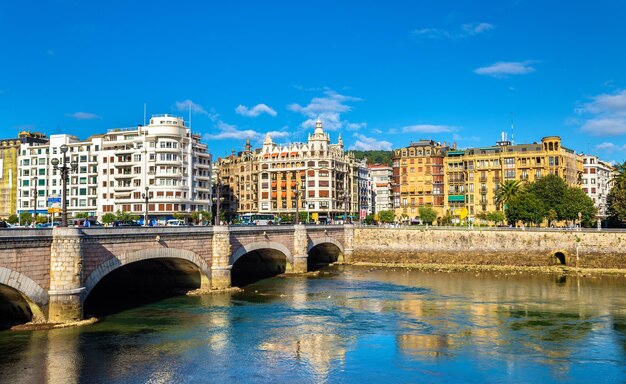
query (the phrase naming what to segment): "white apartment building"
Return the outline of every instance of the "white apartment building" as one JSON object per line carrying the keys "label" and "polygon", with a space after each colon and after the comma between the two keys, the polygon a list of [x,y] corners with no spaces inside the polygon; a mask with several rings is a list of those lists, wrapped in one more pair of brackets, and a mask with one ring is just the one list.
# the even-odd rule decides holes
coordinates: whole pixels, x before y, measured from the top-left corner
{"label": "white apartment building", "polygon": [[375,213],[385,210],[393,210],[393,199],[392,178],[393,170],[391,166],[380,164],[370,164],[369,169],[372,187],[371,188],[373,197],[372,205]]}
{"label": "white apartment building", "polygon": [[372,200],[373,193],[372,192],[372,185],[370,171],[368,166],[367,159],[362,159],[361,161],[357,161],[356,165],[358,177],[358,193],[359,207],[358,207],[360,219],[364,219],[369,214],[373,213]]}
{"label": "white apartment building", "polygon": [[64,144],[68,146],[67,157],[69,163],[77,163],[76,171],[69,174],[67,186],[67,200],[68,218],[82,212],[101,218],[103,214],[121,211],[130,213],[143,219],[145,211],[145,194],[149,195],[148,212],[151,220],[165,221],[178,212],[211,210],[211,156],[207,151],[207,145],[200,142],[200,135],[191,132],[182,118],[170,115],[153,115],[148,126],[110,129],[106,134],[95,135],[83,142],[71,135],[51,135],[49,143],[41,145],[23,144],[20,153],[19,167],[18,210],[32,210],[33,177],[37,175],[38,195],[38,213],[47,210],[47,198],[60,198],[62,193],[60,172],[53,169],[50,160],[56,157],[62,162],[60,147]]}
{"label": "white apartment building", "polygon": [[605,161],[599,160],[598,156],[588,155],[583,156],[583,171],[581,185],[584,192],[593,200],[594,204],[598,211],[598,217],[602,218],[606,218],[607,214],[606,209],[606,198],[612,186],[613,171],[613,167]]}
{"label": "white apartment building", "polygon": [[[66,187],[68,216],[79,212],[93,215],[97,215],[97,195],[98,163],[97,148],[89,141],[82,142],[74,136],[64,134],[50,135],[50,141],[42,144],[34,143],[26,143],[21,145],[18,164],[18,205],[17,214],[27,211],[32,213],[36,201],[36,208],[37,214],[48,214],[48,199],[61,198],[62,194],[62,182],[60,172],[54,169],[50,160],[54,158],[59,159],[61,166],[63,162],[60,149],[61,145],[67,145],[68,149],[66,156],[68,167],[72,162],[77,165],[76,171],[69,174]],[[35,198],[35,188],[37,193]]]}

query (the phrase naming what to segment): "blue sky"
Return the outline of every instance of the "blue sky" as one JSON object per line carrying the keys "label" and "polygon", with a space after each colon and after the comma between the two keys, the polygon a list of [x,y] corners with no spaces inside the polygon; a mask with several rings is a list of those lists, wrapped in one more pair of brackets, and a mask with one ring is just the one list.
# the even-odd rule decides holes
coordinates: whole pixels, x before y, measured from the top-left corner
{"label": "blue sky", "polygon": [[143,123],[144,102],[149,114],[171,113],[188,117],[189,106],[192,110],[192,130],[201,132],[215,157],[241,149],[247,137],[257,146],[267,132],[272,132],[276,142],[305,141],[313,121],[320,115],[334,143],[340,133],[349,149],[392,149],[423,138],[457,143],[461,147],[492,145],[505,130],[511,138],[511,115],[514,123],[513,139],[518,143],[535,142],[547,135],[561,135],[564,146],[615,161],[626,161],[626,2],[619,0],[573,1],[265,1],[160,1],[75,1],[5,1],[0,4],[0,31],[3,53],[0,57],[0,136],[9,137],[24,129],[53,133],[69,133],[83,138],[116,127],[128,127]]}

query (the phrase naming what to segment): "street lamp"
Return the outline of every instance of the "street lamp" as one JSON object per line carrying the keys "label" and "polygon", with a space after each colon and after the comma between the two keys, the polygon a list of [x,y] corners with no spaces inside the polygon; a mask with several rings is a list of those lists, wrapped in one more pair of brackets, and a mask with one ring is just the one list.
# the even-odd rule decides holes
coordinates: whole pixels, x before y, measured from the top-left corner
{"label": "street lamp", "polygon": [[303,190],[302,190],[298,187],[300,186],[299,182],[296,181],[295,186],[295,192],[294,192],[296,200],[296,215],[295,224],[298,225],[300,224],[299,213],[299,198]]}
{"label": "street lamp", "polygon": [[33,226],[36,226],[37,206],[37,187],[38,177],[36,176],[32,178],[32,180],[34,188],[34,193],[33,197],[34,199],[33,220]]}
{"label": "street lamp", "polygon": [[142,193],[142,197],[145,201],[145,205],[144,222],[144,226],[149,226],[148,219],[149,221],[149,205],[148,207],[150,197],[149,194],[149,187],[145,185],[145,193]]}
{"label": "street lamp", "polygon": [[344,187],[344,217],[343,224],[346,224],[348,219],[347,220],[348,204],[348,182],[347,173],[346,175]]}
{"label": "street lamp", "polygon": [[216,210],[215,225],[220,225],[220,214],[221,184],[220,175],[220,171],[219,169],[215,171],[216,175]]}
{"label": "street lamp", "polygon": [[67,227],[67,201],[66,203],[67,195],[67,180],[69,172],[76,172],[78,168],[78,164],[75,162],[71,162],[68,167],[68,161],[67,152],[69,148],[66,144],[62,144],[60,148],[62,155],[62,161],[54,157],[51,161],[54,170],[59,170],[61,174],[62,184],[62,218],[61,227]]}

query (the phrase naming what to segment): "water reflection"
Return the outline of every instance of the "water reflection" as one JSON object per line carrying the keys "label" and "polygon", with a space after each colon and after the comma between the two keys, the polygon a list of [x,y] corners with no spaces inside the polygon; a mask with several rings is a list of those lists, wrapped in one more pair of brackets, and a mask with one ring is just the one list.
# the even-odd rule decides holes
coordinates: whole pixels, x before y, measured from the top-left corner
{"label": "water reflection", "polygon": [[283,277],[260,281],[247,287],[245,292],[210,296],[173,298],[114,315],[93,326],[50,331],[0,333],[0,377],[6,382],[157,382],[358,382],[362,381],[381,382],[483,382],[487,381],[584,382],[600,377],[615,382],[624,381],[626,361],[626,281],[622,278],[596,278],[549,276],[529,276],[509,273],[451,274],[396,270],[346,268],[325,270],[317,277]]}

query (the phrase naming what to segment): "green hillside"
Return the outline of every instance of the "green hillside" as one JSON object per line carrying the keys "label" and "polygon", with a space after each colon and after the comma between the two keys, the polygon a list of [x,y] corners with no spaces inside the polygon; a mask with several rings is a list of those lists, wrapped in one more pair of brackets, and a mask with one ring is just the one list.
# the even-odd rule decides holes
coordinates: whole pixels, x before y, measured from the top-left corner
{"label": "green hillside", "polygon": [[386,164],[391,166],[392,164],[391,158],[393,153],[392,151],[373,150],[367,151],[358,151],[354,150],[356,151],[351,151],[354,155],[356,159],[360,159],[367,158],[369,164]]}

